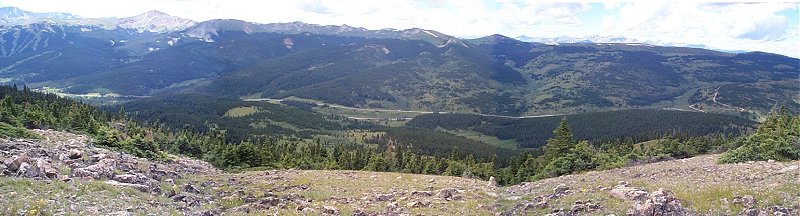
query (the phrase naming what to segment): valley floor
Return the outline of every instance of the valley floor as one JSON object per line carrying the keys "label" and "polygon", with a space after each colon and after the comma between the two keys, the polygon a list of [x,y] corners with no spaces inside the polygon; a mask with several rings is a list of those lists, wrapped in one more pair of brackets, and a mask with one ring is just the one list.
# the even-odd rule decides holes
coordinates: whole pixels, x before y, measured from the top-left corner
{"label": "valley floor", "polygon": [[38,131],[46,140],[0,140],[0,154],[3,160],[0,181],[0,215],[32,214],[57,215],[282,215],[508,215],[603,215],[648,214],[656,212],[691,215],[726,215],[745,214],[800,215],[800,161],[787,163],[761,162],[722,165],[715,163],[717,155],[711,155],[559,177],[507,187],[497,187],[487,181],[455,177],[355,171],[280,170],[222,173],[201,162],[176,157],[166,162],[153,162],[86,145],[87,139],[82,136],[50,131]]}

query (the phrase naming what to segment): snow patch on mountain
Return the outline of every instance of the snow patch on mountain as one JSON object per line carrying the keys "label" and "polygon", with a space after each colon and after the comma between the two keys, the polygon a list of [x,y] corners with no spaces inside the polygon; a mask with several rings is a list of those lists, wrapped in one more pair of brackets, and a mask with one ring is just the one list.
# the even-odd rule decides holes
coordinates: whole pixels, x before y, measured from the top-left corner
{"label": "snow patch on mountain", "polygon": [[153,10],[136,16],[119,19],[117,22],[117,26],[128,29],[135,29],[139,32],[144,32],[163,33],[183,30],[188,28],[197,24],[195,21],[174,16],[172,16],[162,12]]}
{"label": "snow patch on mountain", "polygon": [[25,25],[34,23],[45,22],[57,22],[69,20],[81,19],[81,17],[74,15],[66,13],[36,13],[27,11],[14,7],[2,7],[0,10],[0,26],[6,26]]}

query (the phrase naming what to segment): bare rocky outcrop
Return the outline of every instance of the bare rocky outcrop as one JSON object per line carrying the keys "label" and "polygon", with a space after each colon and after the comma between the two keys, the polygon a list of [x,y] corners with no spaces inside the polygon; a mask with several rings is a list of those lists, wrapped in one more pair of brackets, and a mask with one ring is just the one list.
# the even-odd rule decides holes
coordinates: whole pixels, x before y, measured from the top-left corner
{"label": "bare rocky outcrop", "polygon": [[0,158],[4,158],[0,167],[0,175],[16,177],[39,179],[56,179],[69,180],[75,178],[86,180],[103,180],[111,185],[123,187],[129,187],[158,192],[160,180],[165,177],[178,178],[183,174],[204,173],[219,173],[219,171],[206,162],[182,157],[173,157],[164,162],[154,161],[126,154],[92,146],[89,138],[85,136],[50,130],[32,130],[46,138],[42,140],[16,139],[0,139]]}
{"label": "bare rocky outcrop", "polygon": [[647,191],[633,187],[629,186],[629,183],[623,181],[609,191],[612,196],[619,199],[630,201],[644,201],[648,195]]}
{"label": "bare rocky outcrop", "polygon": [[686,211],[681,204],[680,200],[676,199],[670,191],[661,188],[649,195],[648,199],[643,202],[637,202],[634,207],[628,210],[626,214],[636,216],[653,215],[676,216],[687,215]]}

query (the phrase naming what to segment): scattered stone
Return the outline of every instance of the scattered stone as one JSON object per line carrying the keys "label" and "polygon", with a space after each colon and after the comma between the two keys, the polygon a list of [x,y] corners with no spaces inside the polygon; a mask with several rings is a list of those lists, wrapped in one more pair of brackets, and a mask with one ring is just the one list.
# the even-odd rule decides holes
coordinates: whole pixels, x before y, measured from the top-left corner
{"label": "scattered stone", "polygon": [[352,216],[367,216],[370,214],[368,214],[361,209],[356,209],[355,211],[354,209]]}
{"label": "scattered stone", "polygon": [[260,203],[267,206],[276,206],[281,203],[281,200],[275,197],[265,197],[267,198],[263,198]]}
{"label": "scattered stone", "polygon": [[213,181],[209,180],[210,181],[206,181],[201,184],[201,186],[206,187],[212,187],[217,186],[217,183]]}
{"label": "scattered stone", "polygon": [[790,215],[794,215],[795,212],[792,211],[792,209],[783,207],[781,206],[771,206],[767,208],[767,211],[773,215],[779,216],[783,216],[786,215],[786,216]]}
{"label": "scattered stone", "polygon": [[18,171],[18,170],[22,165],[23,163],[27,162],[29,158],[27,154],[28,153],[24,153],[18,156],[17,156],[10,160],[8,160],[4,162],[10,171]]}
{"label": "scattered stone", "polygon": [[98,163],[84,168],[80,168],[74,169],[72,175],[75,177],[88,177],[94,179],[107,178],[111,178],[114,174],[113,172],[116,162],[114,159],[101,159]]}
{"label": "scattered stone", "polygon": [[487,186],[490,187],[498,187],[498,184],[494,176],[491,176],[490,178]]}
{"label": "scattered stone", "polygon": [[183,186],[183,191],[190,193],[194,193],[196,194],[201,193],[201,191],[197,189],[197,188],[190,184],[187,184]]}
{"label": "scattered stone", "polygon": [[443,188],[445,189],[441,189],[437,194],[437,197],[447,200],[451,198],[458,193],[458,190],[457,190],[453,188]]}
{"label": "scattered stone", "polygon": [[323,206],[323,213],[326,214],[335,215],[339,215],[339,210],[336,208],[332,206]]}
{"label": "scattered stone", "polygon": [[38,159],[37,160],[36,165],[39,169],[39,173],[44,177],[52,179],[53,178],[57,178],[58,176],[58,170],[54,169],[51,164],[45,160],[41,158],[40,158]]}
{"label": "scattered stone", "polygon": [[632,187],[626,186],[626,184],[621,184],[610,190],[610,192],[611,196],[619,199],[631,201],[643,201],[647,198],[648,194],[646,191],[642,190]]}
{"label": "scattered stone", "polygon": [[755,205],[757,202],[757,201],[753,196],[749,195],[744,195],[746,196],[737,196],[733,197],[732,203],[735,204],[739,204],[747,208],[755,206]]}
{"label": "scattered stone", "polygon": [[412,196],[417,197],[428,197],[433,196],[432,192],[428,191],[413,191],[411,194]]}
{"label": "scattered stone", "polygon": [[75,149],[73,149],[69,151],[68,156],[69,159],[78,159],[82,157],[83,156],[83,152],[79,150]]}
{"label": "scattered stone", "polygon": [[768,216],[769,214],[765,211],[753,208],[745,208],[747,209],[743,209],[739,214],[739,215],[744,216]]}
{"label": "scattered stone", "polygon": [[149,192],[150,188],[148,186],[144,185],[137,184],[123,183],[116,181],[112,180],[108,180],[104,183],[114,186],[121,187],[130,187],[138,190],[144,192]]}
{"label": "scattered stone", "polygon": [[551,199],[556,199],[560,197],[564,196],[571,193],[570,188],[567,186],[563,184],[559,184],[561,185],[557,185],[553,190],[553,194],[551,195],[550,196]]}
{"label": "scattered stone", "polygon": [[679,200],[675,198],[671,192],[662,188],[652,193],[648,199],[642,203],[638,201],[631,210],[630,208],[627,213],[630,215],[670,215],[679,216],[687,214],[685,210],[682,206]]}
{"label": "scattered stone", "polygon": [[186,199],[186,195],[179,194],[171,196],[168,198],[172,199],[172,200],[177,202],[182,201],[183,201],[185,197]]}
{"label": "scattered stone", "polygon": [[571,208],[570,212],[577,214],[581,212],[592,212],[597,210],[602,209],[602,206],[597,204],[592,203],[591,200],[584,201],[580,201],[580,200],[575,202]]}
{"label": "scattered stone", "polygon": [[417,208],[428,207],[432,204],[430,202],[424,201],[420,201],[416,202],[410,202],[406,204],[406,207],[411,208]]}
{"label": "scattered stone", "polygon": [[39,175],[37,171],[37,170],[32,168],[31,165],[26,162],[22,162],[19,166],[17,170],[16,176],[31,178],[37,177]]}
{"label": "scattered stone", "polygon": [[388,194],[375,194],[373,198],[373,201],[380,201],[378,202],[387,201],[392,201],[394,199],[394,195],[390,193],[386,193]]}

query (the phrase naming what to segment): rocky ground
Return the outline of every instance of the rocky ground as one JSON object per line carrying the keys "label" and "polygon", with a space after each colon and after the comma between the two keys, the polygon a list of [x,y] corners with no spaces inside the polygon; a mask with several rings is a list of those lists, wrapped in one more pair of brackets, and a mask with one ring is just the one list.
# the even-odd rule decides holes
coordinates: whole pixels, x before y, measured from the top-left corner
{"label": "rocky ground", "polygon": [[800,215],[800,163],[757,162],[728,165],[715,164],[716,154],[611,170],[571,175],[508,187],[496,187],[493,182],[453,177],[354,171],[313,171],[291,170],[252,171],[240,173],[222,173],[204,162],[175,156],[165,161],[151,161],[91,146],[85,136],[52,131],[35,131],[44,136],[45,140],[0,139],[0,215],[312,215],[612,215]]}

